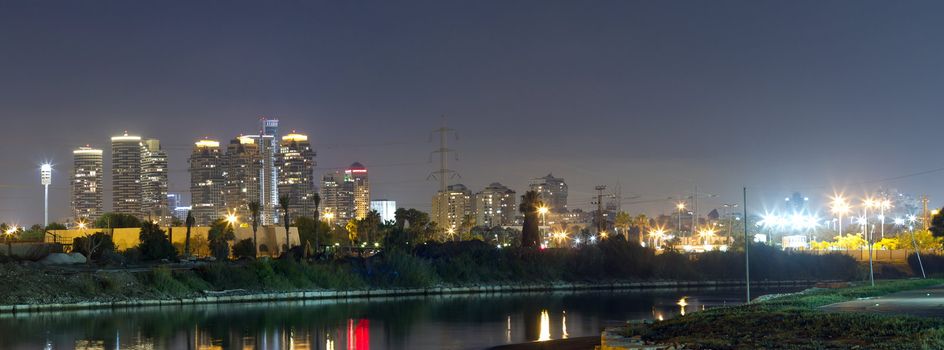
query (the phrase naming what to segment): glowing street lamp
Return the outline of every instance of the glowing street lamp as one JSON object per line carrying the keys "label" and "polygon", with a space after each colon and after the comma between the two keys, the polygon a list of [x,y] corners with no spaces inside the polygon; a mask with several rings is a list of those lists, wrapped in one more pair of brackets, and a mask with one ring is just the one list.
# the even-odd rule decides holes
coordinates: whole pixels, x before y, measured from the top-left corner
{"label": "glowing street lamp", "polygon": [[650,231],[649,235],[651,240],[654,242],[653,245],[655,247],[657,247],[661,245],[661,241],[665,236],[665,230],[661,228],[657,228],[655,229]]}
{"label": "glowing street lamp", "polygon": [[710,244],[710,238],[715,235],[716,232],[714,228],[705,228],[700,230],[699,230],[698,234],[705,239],[705,244],[706,246]]}
{"label": "glowing street lamp", "polygon": [[51,177],[52,167],[50,163],[46,163],[41,165],[40,169],[41,177],[41,183],[44,187],[44,227],[48,227],[48,207],[49,187],[51,183]]}
{"label": "glowing street lamp", "polygon": [[330,227],[331,223],[335,216],[334,213],[330,212],[329,212],[323,214],[323,218],[327,220]]}
{"label": "glowing street lamp", "polygon": [[833,196],[831,207],[831,211],[838,216],[838,232],[839,236],[842,236],[842,231],[843,225],[842,221],[843,215],[849,213],[850,207],[844,198],[840,195]]}
{"label": "glowing street lamp", "polygon": [[685,202],[679,201],[676,205],[677,210],[678,208],[678,223],[677,232],[681,232],[681,216],[683,211],[686,207]]}
{"label": "glowing street lamp", "polygon": [[545,231],[544,235],[541,236],[546,236],[546,229],[543,228],[546,226],[546,215],[549,211],[549,208],[545,206],[542,206],[537,208],[537,212],[541,215],[542,221],[541,225],[543,230]]}
{"label": "glowing street lamp", "polygon": [[235,212],[229,212],[225,217],[226,222],[231,226],[235,227],[238,223],[238,218]]}
{"label": "glowing street lamp", "polygon": [[885,209],[893,207],[890,200],[886,199],[878,200],[876,204],[879,207],[880,211],[879,219],[881,220],[880,233],[880,238],[884,238],[885,215],[884,214]]}

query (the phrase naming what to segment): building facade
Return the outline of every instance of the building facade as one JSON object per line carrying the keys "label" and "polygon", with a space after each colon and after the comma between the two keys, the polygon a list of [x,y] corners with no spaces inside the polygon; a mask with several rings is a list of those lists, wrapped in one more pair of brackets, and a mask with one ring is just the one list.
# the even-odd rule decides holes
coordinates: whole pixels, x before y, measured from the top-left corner
{"label": "building facade", "polygon": [[73,219],[78,223],[91,223],[98,219],[103,213],[103,186],[103,151],[86,146],[73,150],[73,168],[71,176],[71,206]]}
{"label": "building facade", "polygon": [[141,203],[143,196],[141,182],[141,175],[142,165],[141,161],[142,149],[141,137],[130,135],[126,131],[123,135],[111,137],[112,149],[112,202],[113,212],[137,216],[141,215]]}
{"label": "building facade", "polygon": [[310,144],[307,135],[296,133],[289,133],[281,138],[279,151],[276,156],[278,172],[278,193],[280,197],[287,196],[289,200],[289,211],[290,217],[305,216],[314,216],[315,207],[314,198],[315,190],[314,179],[315,153]]}
{"label": "building facade", "polygon": [[446,192],[438,191],[432,199],[432,220],[438,224],[440,228],[447,232],[453,232],[461,225],[465,217],[472,214],[472,193],[462,184],[447,185]]}
{"label": "building facade", "polygon": [[499,226],[511,226],[515,225],[515,221],[518,210],[516,203],[516,192],[501,184],[496,182],[491,184],[481,191],[475,194],[474,199],[474,211],[477,225],[490,227]]}
{"label": "building facade", "polygon": [[260,119],[259,134],[242,136],[254,140],[257,145],[260,159],[258,195],[261,208],[260,221],[261,225],[270,225],[278,223],[280,220],[277,214],[278,204],[278,171],[276,158],[279,148],[278,133],[279,119],[269,119],[264,117]]}
{"label": "building facade", "polygon": [[141,144],[141,189],[142,193],[141,208],[141,217],[157,221],[161,223],[169,223],[171,216],[171,212],[167,200],[168,188],[167,157],[165,152],[161,148],[159,140],[155,139],[144,139]]}
{"label": "building facade", "polygon": [[208,225],[218,218],[226,214],[226,210],[223,199],[224,181],[222,158],[218,141],[212,140],[201,140],[196,142],[189,160],[189,171],[191,179],[190,184],[192,212],[197,225]]}
{"label": "building facade", "polygon": [[395,221],[395,214],[397,207],[396,202],[392,200],[379,199],[377,200],[372,200],[370,205],[370,209],[379,213],[382,222]]}
{"label": "building facade", "polygon": [[323,174],[320,191],[321,195],[321,204],[320,208],[322,218],[332,223],[341,223],[349,221],[355,217],[353,192],[349,191],[346,187],[344,173],[340,171],[334,171]]}
{"label": "building facade", "polygon": [[249,210],[249,203],[255,201],[260,203],[260,181],[262,158],[259,152],[259,145],[251,137],[240,136],[230,141],[223,158],[224,182],[224,206],[230,210],[234,210],[239,219],[247,221],[251,220],[251,214]]}
{"label": "building facade", "polygon": [[355,162],[349,168],[345,169],[344,180],[345,189],[352,193],[354,218],[359,219],[366,217],[370,209],[370,190],[368,178],[368,171],[361,163]]}
{"label": "building facade", "polygon": [[550,174],[546,175],[548,176],[532,179],[529,187],[531,191],[537,192],[546,206],[553,212],[558,213],[563,213],[568,211],[567,207],[568,187],[563,178],[557,178]]}

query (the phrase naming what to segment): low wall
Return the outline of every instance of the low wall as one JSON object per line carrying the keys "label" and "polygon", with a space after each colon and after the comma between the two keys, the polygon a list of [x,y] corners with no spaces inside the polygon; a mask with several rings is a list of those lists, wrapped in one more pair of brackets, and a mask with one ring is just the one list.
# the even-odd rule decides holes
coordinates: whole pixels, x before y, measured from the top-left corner
{"label": "low wall", "polygon": [[[915,252],[913,249],[879,250],[872,249],[872,260],[880,262],[903,263],[907,263],[907,257]],[[813,254],[822,255],[836,253],[850,256],[856,260],[861,262],[865,261],[865,262],[869,261],[869,249],[860,249],[858,250],[813,250],[805,251]],[[921,255],[933,255],[940,254],[941,250],[932,250],[921,250]]]}
{"label": "low wall", "polygon": [[[340,291],[336,290],[327,290],[216,296],[210,295],[191,298],[127,300],[108,302],[86,302],[66,304],[34,304],[0,305],[0,313],[27,313],[66,310],[124,308],[152,306],[173,306],[203,304],[260,302],[300,300],[335,299],[351,299],[379,297],[456,294],[564,291],[597,290],[669,289],[690,288],[733,287],[744,286],[744,281],[651,281],[647,282],[624,282],[592,284],[572,283],[539,284],[529,285],[500,285],[457,287],[434,287],[410,289],[371,289]],[[822,281],[806,280],[792,280],[788,281],[752,281],[751,286],[809,286]]]}

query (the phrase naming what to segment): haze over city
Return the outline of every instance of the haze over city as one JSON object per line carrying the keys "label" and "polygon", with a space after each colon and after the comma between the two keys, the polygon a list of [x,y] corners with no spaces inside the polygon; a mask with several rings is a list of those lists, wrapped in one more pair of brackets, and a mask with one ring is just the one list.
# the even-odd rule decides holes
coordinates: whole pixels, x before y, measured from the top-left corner
{"label": "haze over city", "polygon": [[28,223],[41,222],[42,201],[37,169],[44,160],[55,164],[49,214],[56,219],[68,216],[68,175],[73,147],[88,144],[108,150],[108,138],[126,131],[160,139],[168,152],[171,192],[187,194],[186,160],[193,141],[206,135],[222,140],[254,131],[259,115],[280,119],[283,131],[295,129],[310,135],[317,154],[316,174],[360,161],[372,170],[374,197],[396,199],[400,205],[426,210],[438,184],[425,177],[438,166],[428,156],[438,145],[427,141],[443,114],[461,137],[452,143],[460,158],[450,166],[462,174],[460,181],[475,190],[497,180],[521,193],[530,179],[550,173],[567,179],[574,207],[588,206],[595,184],[622,185],[628,211],[655,214],[671,210],[672,202],[658,200],[686,195],[695,183],[719,203],[737,200],[741,186],[755,187],[755,201],[771,201],[797,190],[818,200],[835,189],[858,194],[884,185],[915,194],[928,194],[936,204],[944,195],[932,174],[864,185],[858,183],[936,169],[932,140],[944,122],[938,115],[942,103],[936,94],[944,83],[938,64],[944,58],[937,15],[944,5],[931,3],[838,2],[723,2],[719,3],[637,2],[516,2],[499,5],[466,2],[277,4],[254,6],[248,2],[152,4],[101,1],[90,4],[11,2],[0,4],[1,55],[0,116],[6,121],[0,160],[5,172],[0,183],[0,220]]}

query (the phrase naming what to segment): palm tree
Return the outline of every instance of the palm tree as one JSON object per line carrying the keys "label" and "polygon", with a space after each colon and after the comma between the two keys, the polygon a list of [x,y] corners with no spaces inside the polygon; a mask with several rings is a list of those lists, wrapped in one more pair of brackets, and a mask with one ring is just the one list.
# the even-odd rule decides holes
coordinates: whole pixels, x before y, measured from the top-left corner
{"label": "palm tree", "polygon": [[644,233],[649,231],[651,225],[648,217],[644,214],[639,214],[633,219],[634,225],[638,230],[639,243],[643,242],[643,237]]}
{"label": "palm tree", "polygon": [[283,212],[283,218],[285,230],[286,238],[286,253],[290,249],[289,232],[289,228],[290,224],[289,219],[289,215],[290,197],[286,195],[278,197],[278,202],[280,207]]}
{"label": "palm tree", "polygon": [[633,223],[633,219],[628,213],[624,211],[619,211],[616,215],[614,219],[614,225],[616,228],[621,230],[624,237],[628,242],[629,239],[628,234],[631,227]]}
{"label": "palm tree", "polygon": [[195,219],[192,214],[192,211],[188,210],[186,219],[185,220],[186,229],[185,248],[185,256],[190,257],[190,250],[191,228],[195,223]]}
{"label": "palm tree", "polygon": [[542,205],[539,194],[534,191],[527,191],[521,198],[521,202],[519,205],[519,210],[524,216],[524,221],[522,229],[522,239],[521,246],[527,248],[538,246],[539,237],[538,218],[537,208]]}
{"label": "palm tree", "polygon": [[315,254],[317,254],[319,249],[319,241],[320,219],[320,208],[321,198],[318,193],[314,193],[313,198],[315,209],[313,215],[314,220],[315,224],[314,230],[315,248]]}
{"label": "palm tree", "polygon": [[248,203],[248,208],[250,212],[252,224],[253,236],[253,240],[254,250],[253,257],[257,259],[258,246],[257,239],[257,235],[258,221],[260,213],[260,203],[257,201],[252,201]]}

